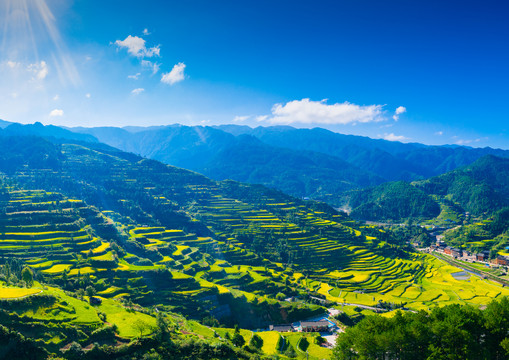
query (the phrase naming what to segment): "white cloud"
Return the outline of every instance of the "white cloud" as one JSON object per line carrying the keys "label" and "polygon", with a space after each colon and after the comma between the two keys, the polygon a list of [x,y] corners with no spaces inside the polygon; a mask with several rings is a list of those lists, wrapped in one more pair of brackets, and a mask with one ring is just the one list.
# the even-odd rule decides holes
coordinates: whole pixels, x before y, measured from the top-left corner
{"label": "white cloud", "polygon": [[144,39],[137,36],[133,36],[129,35],[126,39],[122,40],[116,40],[115,44],[121,48],[126,48],[129,54],[140,58],[145,57],[149,57],[160,56],[160,45],[153,47],[147,49],[146,45],[146,41]]}
{"label": "white cloud", "polygon": [[143,31],[143,35],[147,36],[151,34],[146,27]]}
{"label": "white cloud", "polygon": [[180,63],[176,64],[169,73],[165,73],[162,75],[161,82],[165,83],[166,84],[172,85],[183,80],[184,80],[185,76],[184,71],[186,66],[184,63],[180,62]]}
{"label": "white cloud", "polygon": [[243,122],[251,117],[249,116],[235,116],[233,120],[233,122]]}
{"label": "white cloud", "polygon": [[402,106],[400,106],[395,110],[395,114],[393,116],[394,121],[398,121],[399,119],[399,115],[405,113],[407,111],[406,107]]}
{"label": "white cloud", "polygon": [[395,135],[394,133],[390,133],[390,134],[385,133],[383,137],[383,139],[390,141],[403,141],[408,140],[410,139],[406,137],[401,135]]}
{"label": "white cloud", "polygon": [[6,63],[9,68],[13,69],[19,67],[21,64],[19,62],[11,61],[7,61]]}
{"label": "white cloud", "polygon": [[64,115],[64,111],[61,109],[55,109],[50,112],[49,116],[53,117],[60,116],[60,117]]}
{"label": "white cloud", "polygon": [[435,132],[435,135],[442,136],[443,135],[443,131],[439,131]]}
{"label": "white cloud", "polygon": [[146,60],[142,60],[141,63],[142,66],[148,68],[149,68],[152,70],[152,74],[154,74],[154,75],[158,72],[160,68],[160,64],[151,62],[151,61]]}
{"label": "white cloud", "polygon": [[34,75],[34,80],[41,80],[45,79],[48,74],[48,67],[46,62],[45,61],[41,61],[41,62],[28,65],[27,69],[28,71],[33,73]]}
{"label": "white cloud", "polygon": [[[469,139],[460,139],[455,142],[455,144],[460,145],[464,145],[481,142],[481,141],[486,140],[488,140],[488,137],[483,137],[485,138]],[[457,139],[459,137],[455,136],[454,135],[453,139]]]}
{"label": "white cloud", "polygon": [[88,94],[85,94],[86,99],[87,98],[91,98],[91,94],[90,93],[86,93]]}
{"label": "white cloud", "polygon": [[134,75],[128,75],[128,78],[131,79],[137,80],[141,74],[142,73],[137,73]]}
{"label": "white cloud", "polygon": [[256,119],[255,117],[256,121],[261,122],[267,120],[269,116],[267,115],[259,115],[261,116],[257,116]]}
{"label": "white cloud", "polygon": [[143,88],[137,88],[135,89],[134,89],[130,92],[134,95],[137,95],[143,92],[144,91],[146,90]]}
{"label": "white cloud", "polygon": [[53,98],[54,101],[58,101],[59,100],[59,96],[57,93]]}
{"label": "white cloud", "polygon": [[160,64],[154,63],[152,68],[152,72],[154,75],[158,73],[160,68]]}
{"label": "white cloud", "polygon": [[311,124],[341,124],[374,122],[386,120],[383,115],[383,105],[368,105],[368,106],[352,104],[347,102],[328,105],[325,100],[319,101],[312,101],[308,98],[291,101],[284,104],[275,104],[272,109],[273,118],[268,121],[273,123],[288,124],[296,123]]}

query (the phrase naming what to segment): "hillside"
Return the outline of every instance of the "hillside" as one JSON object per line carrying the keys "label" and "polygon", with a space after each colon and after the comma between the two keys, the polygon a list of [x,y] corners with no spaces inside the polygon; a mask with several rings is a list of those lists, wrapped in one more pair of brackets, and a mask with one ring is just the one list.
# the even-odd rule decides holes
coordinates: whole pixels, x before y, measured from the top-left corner
{"label": "hillside", "polygon": [[509,189],[507,179],[509,175],[509,159],[488,155],[479,159],[472,164],[438,176],[425,180],[408,183],[399,182],[383,184],[377,187],[350,193],[350,200],[349,204],[352,209],[351,215],[356,218],[379,221],[388,221],[400,222],[410,218],[416,220],[428,220],[439,217],[454,216],[454,222],[458,222],[458,216],[463,217],[466,212],[474,216],[482,216],[489,215],[509,204]]}
{"label": "hillside", "polygon": [[440,207],[437,202],[422,190],[405,182],[394,182],[390,183],[386,183],[372,189],[362,190],[352,193],[349,204],[352,208],[350,215],[354,218],[377,221],[393,221],[398,222],[410,218],[425,219],[434,218],[440,214]]}
{"label": "hillside", "polygon": [[[324,313],[323,305],[347,303],[375,306],[380,303],[401,304],[415,310],[455,303],[486,304],[493,298],[509,294],[506,289],[476,277],[464,283],[451,275],[457,269],[427,255],[415,253],[389,230],[358,224],[346,215],[324,204],[303,201],[267,187],[228,181],[216,182],[194,172],[166,165],[96,143],[51,142],[37,137],[3,137],[0,170],[3,174],[0,195],[0,293],[2,324],[17,331],[8,333],[14,344],[21,342],[18,332],[36,349],[72,358],[68,348],[95,359],[94,354],[134,355],[155,347],[158,354],[165,353],[158,336],[170,336],[174,352],[198,351],[200,358],[215,357],[209,353],[220,346],[223,352],[220,358],[249,358],[246,348],[234,344],[235,332],[216,327],[239,325],[245,342],[249,342],[253,334],[251,330],[273,324],[297,321]],[[277,346],[282,335],[294,347],[304,338],[314,335],[261,332],[260,336],[267,345],[253,352],[262,355],[280,354]],[[310,358],[329,358],[331,350],[309,345]],[[22,273],[27,266],[34,272],[34,284],[30,286]],[[100,305],[89,304],[92,294],[102,300]],[[288,297],[296,297],[294,302],[283,301]]]}

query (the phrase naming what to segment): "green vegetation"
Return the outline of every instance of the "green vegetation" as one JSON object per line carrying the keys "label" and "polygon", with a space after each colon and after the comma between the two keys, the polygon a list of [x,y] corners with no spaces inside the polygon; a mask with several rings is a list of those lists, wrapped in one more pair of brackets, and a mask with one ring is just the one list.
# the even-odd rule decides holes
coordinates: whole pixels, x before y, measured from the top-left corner
{"label": "green vegetation", "polygon": [[401,182],[386,183],[373,188],[354,192],[349,196],[352,209],[352,216],[368,220],[400,222],[407,219],[418,220],[427,220],[435,218],[437,223],[458,223],[467,212],[474,216],[482,216],[486,214],[491,214],[509,204],[509,188],[506,180],[509,175],[509,160],[488,155],[469,165],[432,178],[411,183]]}
{"label": "green vegetation", "polygon": [[448,231],[444,235],[444,241],[452,246],[463,248],[471,251],[478,252],[484,250],[491,250],[493,258],[499,254],[505,256],[505,247],[509,245],[509,208],[503,208],[486,220],[467,225]]}
{"label": "green vegetation", "polygon": [[[360,224],[325,204],[303,201],[259,185],[246,185],[231,181],[215,182],[195,173],[161,164],[97,144],[53,144],[35,141],[31,145],[36,160],[32,160],[29,149],[17,157],[6,148],[0,168],[6,175],[2,177],[0,191],[0,318],[16,342],[18,332],[40,350],[41,358],[53,355],[68,358],[110,358],[152,356],[156,358],[176,354],[198,358],[244,358],[273,355],[317,359],[330,357],[330,350],[315,342],[316,334],[283,334],[252,331],[273,324],[288,323],[322,315],[326,306],[347,307],[354,304],[378,307],[358,312],[365,316],[379,310],[401,308],[418,310],[453,304],[485,305],[492,299],[509,295],[509,289],[473,276],[467,281],[457,280],[451,274],[459,270],[430,256],[414,252],[406,243],[408,234],[417,237],[423,234],[415,226],[401,231]],[[9,140],[14,148],[28,145]],[[41,153],[46,162],[38,163]]]}
{"label": "green vegetation", "polygon": [[415,313],[405,312],[397,312],[393,317],[371,316],[364,319],[355,326],[347,329],[344,334],[339,335],[334,352],[333,359],[376,359],[387,358],[416,360],[421,359],[506,359],[509,354],[508,322],[509,314],[509,300],[504,298],[500,301],[492,301],[483,312],[476,307],[452,305],[434,309],[428,314],[424,312]]}

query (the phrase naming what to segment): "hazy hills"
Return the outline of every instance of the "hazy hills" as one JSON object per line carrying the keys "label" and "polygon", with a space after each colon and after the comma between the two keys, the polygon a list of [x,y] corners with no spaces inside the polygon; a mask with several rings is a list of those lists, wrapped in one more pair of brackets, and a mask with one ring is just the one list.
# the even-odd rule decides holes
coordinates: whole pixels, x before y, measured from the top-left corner
{"label": "hazy hills", "polygon": [[469,164],[481,157],[489,154],[509,158],[509,151],[489,148],[484,149],[455,146],[428,146],[420,144],[407,144],[358,136],[338,134],[324,129],[297,129],[287,126],[251,128],[247,126],[227,125],[212,127],[171,125],[166,127],[134,128],[74,128],[70,130],[91,135],[100,141],[112,146],[173,165],[197,171],[217,180],[228,178],[251,183],[258,183],[277,188],[294,196],[315,198],[339,206],[344,204],[343,195],[345,191],[372,186],[388,181],[410,181],[426,179]]}
{"label": "hazy hills", "polygon": [[0,122],[0,128],[4,128],[0,131],[0,135],[7,136],[33,136],[44,137],[54,141],[61,139],[84,141],[91,142],[99,142],[96,138],[90,135],[86,134],[75,133],[61,127],[50,125],[45,126],[39,122],[33,123],[35,124],[24,125],[17,123]]}

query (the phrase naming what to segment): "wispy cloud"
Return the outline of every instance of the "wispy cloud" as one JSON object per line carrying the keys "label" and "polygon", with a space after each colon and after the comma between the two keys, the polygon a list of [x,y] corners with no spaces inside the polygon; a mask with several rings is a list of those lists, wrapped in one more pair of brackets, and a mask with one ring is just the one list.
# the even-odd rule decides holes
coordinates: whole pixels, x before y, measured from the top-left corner
{"label": "wispy cloud", "polygon": [[48,69],[47,63],[44,61],[40,61],[40,62],[28,65],[27,70],[33,74],[33,80],[44,80],[48,74],[49,70]]}
{"label": "wispy cloud", "polygon": [[291,101],[284,104],[275,104],[272,109],[273,118],[269,119],[270,123],[287,124],[299,123],[306,124],[345,124],[374,122],[386,120],[383,114],[383,105],[358,105],[347,102],[341,103],[337,103],[330,105],[326,104],[326,100],[318,101],[312,101],[308,98]]}
{"label": "wispy cloud", "polygon": [[393,116],[394,121],[398,121],[399,120],[399,116],[407,111],[406,107],[402,106],[399,106],[395,111],[395,112]]}
{"label": "wispy cloud", "polygon": [[144,68],[148,68],[153,72],[151,73],[155,75],[158,72],[160,68],[160,64],[146,60],[142,60],[141,63],[141,64]]}
{"label": "wispy cloud", "polygon": [[126,76],[130,79],[132,79],[137,80],[141,74],[142,73],[137,73],[133,75],[130,75]]}
{"label": "wispy cloud", "polygon": [[85,94],[85,96],[87,99],[91,98],[91,94],[90,93],[86,93],[88,94]]}
{"label": "wispy cloud", "polygon": [[443,135],[443,131],[438,131],[434,133],[436,134],[434,135],[441,136]]}
{"label": "wispy cloud", "polygon": [[382,136],[378,136],[381,137],[385,140],[392,141],[405,141],[410,139],[406,137],[401,135],[396,135],[393,133],[386,133]]}
{"label": "wispy cloud", "polygon": [[459,140],[457,136],[454,136],[453,139],[458,139],[458,140],[455,141],[455,144],[460,145],[466,145],[471,144],[478,143],[482,141],[488,140],[490,138],[486,137],[473,139],[460,139]]}
{"label": "wispy cloud", "polygon": [[261,122],[266,120],[270,117],[267,115],[259,115],[261,116],[256,116],[256,121]]}
{"label": "wispy cloud", "polygon": [[7,61],[6,64],[9,68],[14,69],[19,67],[22,65],[18,62],[14,61]]}
{"label": "wispy cloud", "polygon": [[252,116],[235,116],[233,120],[233,122],[237,122],[237,123],[246,121],[246,120],[250,118]]}
{"label": "wispy cloud", "polygon": [[185,79],[185,76],[184,71],[186,67],[185,63],[179,62],[181,63],[176,64],[169,73],[164,73],[161,78],[161,82],[165,83],[166,84],[172,85]]}
{"label": "wispy cloud", "polygon": [[156,56],[160,56],[160,45],[149,48],[146,47],[146,42],[144,39],[137,36],[128,35],[124,40],[116,40],[115,43],[118,47],[127,49],[128,53],[134,56],[141,58],[148,57],[148,58]]}
{"label": "wispy cloud", "polygon": [[147,36],[151,34],[148,30],[149,29],[145,28],[142,33],[143,33],[143,35]]}
{"label": "wispy cloud", "polygon": [[60,117],[64,115],[64,111],[61,109],[55,109],[51,111],[49,115],[51,117]]}
{"label": "wispy cloud", "polygon": [[143,88],[137,88],[135,89],[134,89],[130,92],[134,95],[138,95],[146,90]]}

